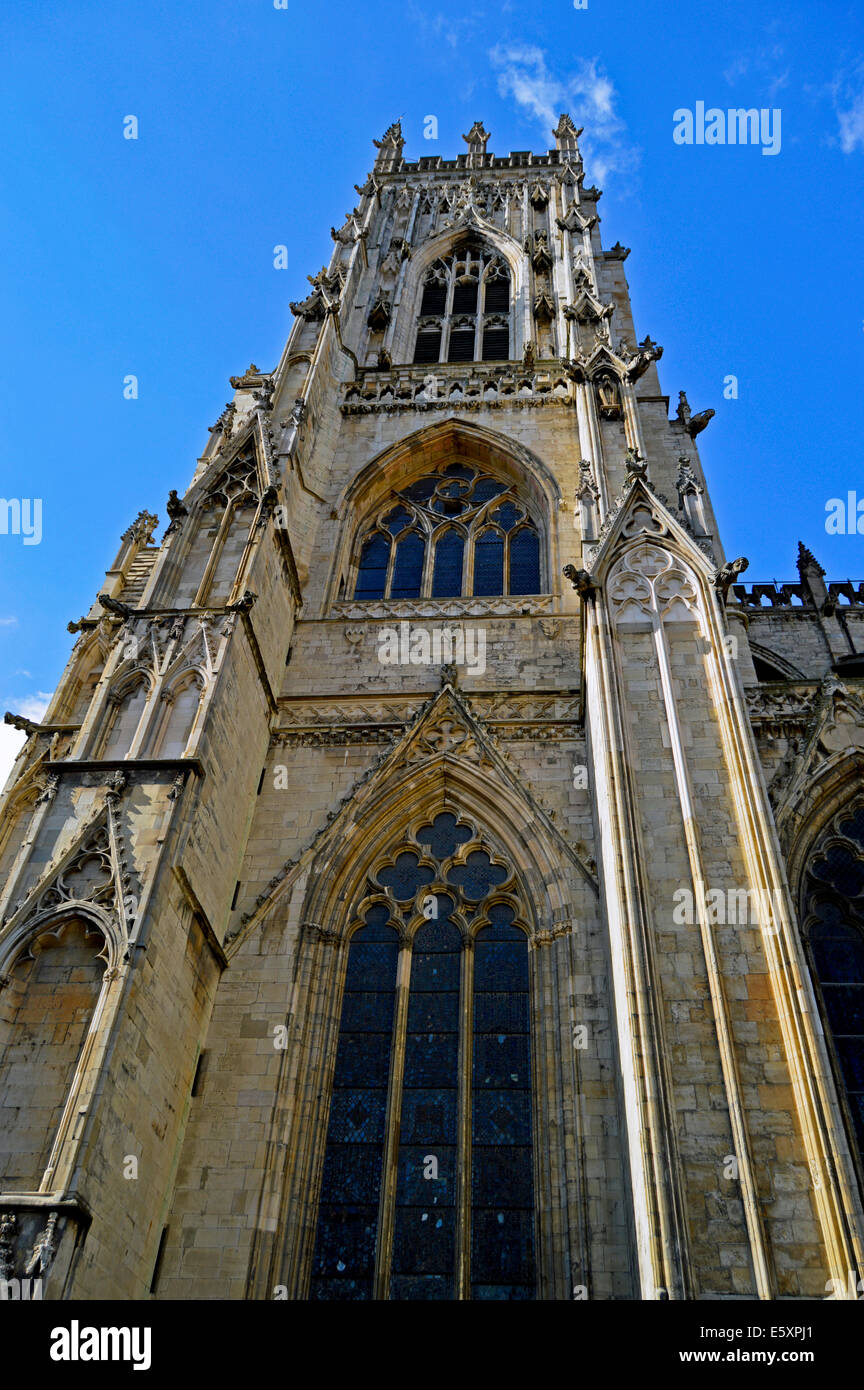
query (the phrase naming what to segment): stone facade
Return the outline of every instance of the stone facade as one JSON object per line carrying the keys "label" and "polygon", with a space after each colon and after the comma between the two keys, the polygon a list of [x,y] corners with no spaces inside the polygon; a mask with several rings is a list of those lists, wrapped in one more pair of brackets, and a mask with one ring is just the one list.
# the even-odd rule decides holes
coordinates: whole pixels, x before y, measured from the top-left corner
{"label": "stone facade", "polygon": [[[305,300],[276,370],[239,375],[183,498],[172,492],[161,542],[151,513],[135,519],[88,615],[43,724],[18,720],[29,736],[4,793],[0,838],[0,1278],[41,1270],[47,1298],[309,1298],[350,940],[377,905],[399,936],[394,1035],[406,1025],[413,943],[426,909],[382,889],[381,866],[424,856],[424,829],[445,813],[490,866],[528,948],[534,1263],[530,1291],[540,1299],[820,1298],[862,1271],[861,1164],[845,1040],[832,1032],[808,937],[813,855],[852,824],[864,753],[864,586],[827,581],[803,546],[795,584],[745,584],[742,561],[726,564],[695,442],[713,412],[692,413],[684,395],[670,420],[651,338],[636,342],[621,246],[602,247],[597,189],[585,185],[576,129],[563,116],[549,153],[494,156],[478,122],[458,158],[405,161],[398,123],[377,143],[376,161]],[[512,539],[508,593],[482,586],[479,540],[449,595],[428,550],[414,593],[369,593],[358,578],[371,523],[420,479],[480,475],[509,491],[539,541],[539,585],[519,587]],[[472,1290],[470,1068],[459,1056],[455,1274],[452,1298]],[[401,1061],[390,1072],[380,1205],[369,1274],[372,1297],[389,1296]],[[461,916],[463,1009],[486,908]],[[439,496],[444,528],[465,509],[459,481]]]}

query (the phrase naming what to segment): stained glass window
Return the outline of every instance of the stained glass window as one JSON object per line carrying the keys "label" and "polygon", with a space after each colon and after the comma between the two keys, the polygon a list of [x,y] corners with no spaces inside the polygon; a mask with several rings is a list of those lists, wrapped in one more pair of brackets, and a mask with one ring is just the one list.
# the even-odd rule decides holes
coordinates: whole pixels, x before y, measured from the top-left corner
{"label": "stained glass window", "polygon": [[[469,594],[483,596],[539,594],[541,590],[540,535],[526,507],[507,483],[466,464],[453,463],[389,495],[375,517],[369,520],[358,540],[357,576],[354,591],[355,599],[451,598]],[[440,527],[449,519],[459,526]]]}
{"label": "stained glass window", "polygon": [[[517,919],[512,872],[456,813],[443,810],[379,866],[370,885],[390,899],[371,906],[349,946],[313,1256],[310,1295],[313,1299],[520,1300],[535,1298],[534,1223],[528,940]],[[409,953],[398,977],[408,983],[407,1008],[394,1010],[398,950]],[[411,923],[400,939],[393,925]]]}
{"label": "stained glass window", "polygon": [[849,1119],[861,1159],[864,1164],[864,804],[844,814],[821,837],[808,866],[805,900],[806,934],[812,966],[817,980],[834,1055],[838,1079],[845,1094]]}

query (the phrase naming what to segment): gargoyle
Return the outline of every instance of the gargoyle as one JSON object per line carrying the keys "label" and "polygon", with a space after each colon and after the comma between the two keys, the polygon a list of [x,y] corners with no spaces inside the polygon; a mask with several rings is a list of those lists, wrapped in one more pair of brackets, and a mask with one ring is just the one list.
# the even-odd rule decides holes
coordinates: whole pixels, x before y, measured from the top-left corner
{"label": "gargoyle", "polygon": [[749,565],[748,559],[742,556],[722,566],[715,575],[713,583],[723,604],[727,602],[729,589],[740,573],[747,569]]}
{"label": "gargoyle", "polygon": [[106,594],[99,594],[97,598],[102,607],[108,611],[116,615],[127,619],[132,616],[134,610],[129,606],[113,598]]}
{"label": "gargoyle", "polygon": [[597,591],[598,586],[593,576],[586,569],[577,569],[573,564],[568,564],[563,569],[563,573],[571,582],[573,588],[583,601],[593,598]]}

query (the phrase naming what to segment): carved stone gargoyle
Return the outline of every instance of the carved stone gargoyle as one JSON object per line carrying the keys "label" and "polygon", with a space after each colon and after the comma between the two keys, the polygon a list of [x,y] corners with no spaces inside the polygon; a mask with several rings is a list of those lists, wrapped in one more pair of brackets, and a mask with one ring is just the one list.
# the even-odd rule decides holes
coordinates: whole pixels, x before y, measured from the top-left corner
{"label": "carved stone gargoyle", "polygon": [[109,612],[117,616],[127,619],[132,616],[134,610],[130,606],[119,601],[106,594],[98,594],[97,599],[101,606]]}
{"label": "carved stone gargoyle", "polygon": [[749,567],[749,562],[747,558],[742,556],[724,565],[716,572],[713,583],[721,602],[725,606],[728,600],[728,593],[731,586],[739,575]]}
{"label": "carved stone gargoyle", "polygon": [[593,598],[597,592],[598,586],[593,576],[586,569],[577,569],[573,564],[568,564],[563,569],[563,574],[571,583],[573,588],[582,600],[586,601]]}

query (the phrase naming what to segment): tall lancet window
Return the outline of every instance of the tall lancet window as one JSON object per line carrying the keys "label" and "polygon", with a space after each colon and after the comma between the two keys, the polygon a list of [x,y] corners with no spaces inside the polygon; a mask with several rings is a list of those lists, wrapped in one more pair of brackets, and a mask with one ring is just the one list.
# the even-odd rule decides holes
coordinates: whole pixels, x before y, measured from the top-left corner
{"label": "tall lancet window", "polygon": [[823,1011],[836,1076],[850,1131],[864,1171],[864,801],[839,813],[821,835],[811,855],[806,875],[802,918],[805,940]]}
{"label": "tall lancet window", "polygon": [[506,263],[492,248],[478,240],[470,240],[431,266],[425,275],[415,343],[414,362],[420,364],[443,362],[504,361],[512,358],[511,289],[510,273]]}
{"label": "tall lancet window", "polygon": [[508,484],[468,464],[454,463],[390,494],[361,532],[357,542],[354,598],[366,600],[518,595],[526,596],[541,593],[540,535],[525,505]]}
{"label": "tall lancet window", "polygon": [[535,1298],[534,1173],[529,1007],[529,957],[525,921],[513,876],[469,825],[444,811],[401,844],[373,875],[368,899],[348,949],[312,1265],[310,1297],[315,1300],[529,1300]]}

